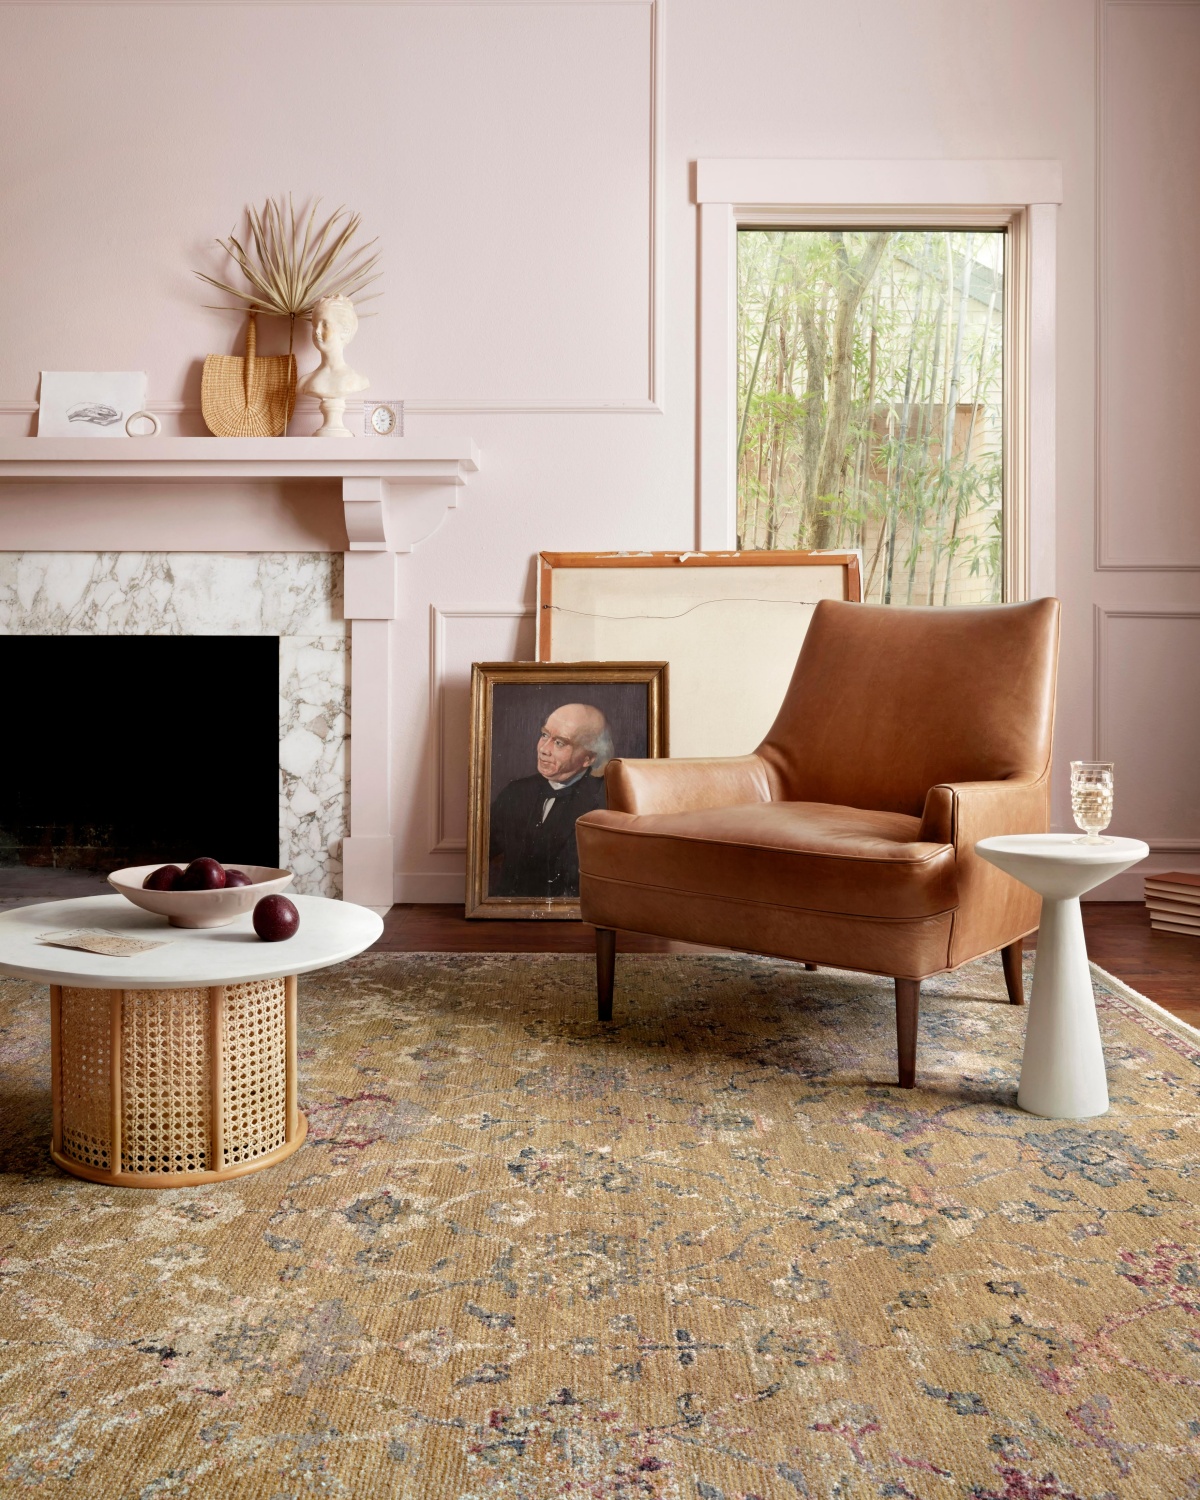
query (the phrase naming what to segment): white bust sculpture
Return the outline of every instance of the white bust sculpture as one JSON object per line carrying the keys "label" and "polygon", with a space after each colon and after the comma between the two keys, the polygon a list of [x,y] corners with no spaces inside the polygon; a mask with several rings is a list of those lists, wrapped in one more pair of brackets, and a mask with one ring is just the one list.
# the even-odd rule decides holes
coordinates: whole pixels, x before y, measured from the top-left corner
{"label": "white bust sculpture", "polygon": [[344,349],[357,332],[358,319],[353,303],[349,298],[339,295],[319,299],[312,308],[313,343],[322,357],[319,366],[300,381],[297,392],[314,395],[319,399],[323,422],[314,435],[330,437],[354,436],[342,421],[347,396],[369,388],[369,380],[351,369],[345,362]]}

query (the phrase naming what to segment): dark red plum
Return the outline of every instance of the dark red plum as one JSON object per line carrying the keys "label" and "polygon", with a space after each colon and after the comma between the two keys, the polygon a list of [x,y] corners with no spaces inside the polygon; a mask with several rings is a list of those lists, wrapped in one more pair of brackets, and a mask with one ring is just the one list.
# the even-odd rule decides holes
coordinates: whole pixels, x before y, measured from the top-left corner
{"label": "dark red plum", "polygon": [[191,862],[184,871],[177,889],[192,891],[222,889],[226,883],[225,871],[221,864],[214,859],[203,857]]}
{"label": "dark red plum", "polygon": [[292,937],[299,928],[299,913],[293,902],[280,895],[269,895],[260,900],[255,906],[252,919],[254,928],[260,939],[269,942],[282,941]]}
{"label": "dark red plum", "polygon": [[250,886],[255,883],[244,871],[226,867],[225,872],[225,887],[229,888]]}
{"label": "dark red plum", "polygon": [[183,875],[183,871],[178,865],[164,865],[146,876],[143,882],[143,889],[158,891],[171,891],[179,888],[179,882]]}

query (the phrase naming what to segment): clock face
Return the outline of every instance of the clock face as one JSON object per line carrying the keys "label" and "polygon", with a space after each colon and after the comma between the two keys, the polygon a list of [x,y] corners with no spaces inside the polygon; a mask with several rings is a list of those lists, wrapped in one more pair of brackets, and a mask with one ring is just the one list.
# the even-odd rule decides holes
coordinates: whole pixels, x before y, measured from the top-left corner
{"label": "clock face", "polygon": [[378,405],[371,410],[370,422],[373,429],[377,434],[386,436],[394,431],[396,424],[396,414],[393,409],[385,405]]}

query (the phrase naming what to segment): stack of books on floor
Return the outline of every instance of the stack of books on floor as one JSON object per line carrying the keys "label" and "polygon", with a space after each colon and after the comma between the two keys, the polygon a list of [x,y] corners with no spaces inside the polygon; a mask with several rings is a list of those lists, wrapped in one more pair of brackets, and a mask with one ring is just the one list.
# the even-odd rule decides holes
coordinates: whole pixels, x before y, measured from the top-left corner
{"label": "stack of books on floor", "polygon": [[1145,878],[1145,898],[1153,929],[1185,934],[1200,937],[1200,874],[1175,872]]}

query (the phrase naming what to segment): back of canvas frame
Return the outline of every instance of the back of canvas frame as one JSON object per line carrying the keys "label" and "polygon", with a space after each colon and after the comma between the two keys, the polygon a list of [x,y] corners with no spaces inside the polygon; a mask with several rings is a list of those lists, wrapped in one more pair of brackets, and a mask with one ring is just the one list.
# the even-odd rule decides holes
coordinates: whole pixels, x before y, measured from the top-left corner
{"label": "back of canvas frame", "polygon": [[649,553],[541,553],[538,574],[538,661],[667,660],[670,664],[670,713],[672,754],[679,757],[737,755],[751,752],[764,738],[782,701],[815,603],[822,599],[861,601],[861,566],[857,551],[817,552]]}

